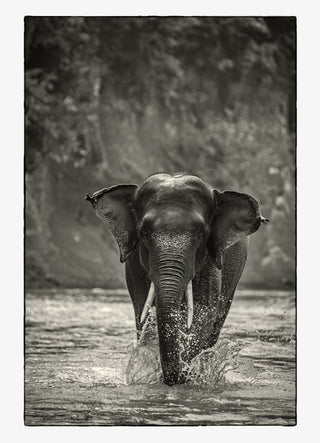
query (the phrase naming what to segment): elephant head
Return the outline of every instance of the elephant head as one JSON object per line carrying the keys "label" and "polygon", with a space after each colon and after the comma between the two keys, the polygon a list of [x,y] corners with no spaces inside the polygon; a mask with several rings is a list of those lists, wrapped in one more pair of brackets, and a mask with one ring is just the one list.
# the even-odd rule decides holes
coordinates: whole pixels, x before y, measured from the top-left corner
{"label": "elephant head", "polygon": [[139,248],[140,261],[150,281],[150,289],[140,321],[144,321],[149,307],[155,300],[161,361],[164,380],[167,384],[177,383],[179,372],[178,316],[183,297],[187,298],[187,327],[191,328],[193,313],[193,304],[192,281],[208,255],[218,269],[222,269],[224,251],[232,245],[257,230],[262,222],[267,221],[260,214],[258,202],[249,195],[229,191],[221,192],[214,190],[200,178],[192,175],[173,175],[160,173],[148,177],[141,186],[125,184],[104,189],[86,197],[92,204],[97,214],[106,224],[113,234],[119,246],[121,262],[125,262],[136,248]]}

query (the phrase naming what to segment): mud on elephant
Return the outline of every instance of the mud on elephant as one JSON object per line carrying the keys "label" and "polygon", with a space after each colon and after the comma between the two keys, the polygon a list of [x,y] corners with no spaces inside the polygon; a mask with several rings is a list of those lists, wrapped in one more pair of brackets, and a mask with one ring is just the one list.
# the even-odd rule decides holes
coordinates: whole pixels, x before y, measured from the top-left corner
{"label": "mud on elephant", "polygon": [[191,344],[188,353],[181,357],[189,361],[203,350],[215,344],[228,312],[246,261],[249,235],[257,231],[261,223],[268,221],[261,214],[257,200],[246,194],[230,191],[219,192],[213,189],[197,176],[186,174],[175,175],[158,173],[149,177],[139,186],[132,184],[122,184],[95,192],[92,196],[86,195],[97,214],[111,231],[119,245],[121,262],[125,262],[126,278],[128,289],[133,303],[138,338],[151,306],[155,303],[163,380],[169,386],[181,381],[180,343],[182,335],[189,334]]}

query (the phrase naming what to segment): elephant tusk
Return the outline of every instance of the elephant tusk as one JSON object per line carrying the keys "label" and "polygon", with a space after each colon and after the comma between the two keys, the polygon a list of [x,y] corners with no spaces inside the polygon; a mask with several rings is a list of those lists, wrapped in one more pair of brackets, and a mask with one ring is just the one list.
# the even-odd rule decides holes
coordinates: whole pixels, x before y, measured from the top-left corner
{"label": "elephant tusk", "polygon": [[154,284],[152,281],[150,287],[149,291],[144,307],[141,315],[140,322],[143,323],[147,316],[150,307],[151,308],[152,306],[154,301],[155,295],[155,289]]}
{"label": "elephant tusk", "polygon": [[191,328],[193,319],[193,296],[192,285],[192,281],[190,281],[187,288],[186,292],[187,310],[187,326],[188,330]]}

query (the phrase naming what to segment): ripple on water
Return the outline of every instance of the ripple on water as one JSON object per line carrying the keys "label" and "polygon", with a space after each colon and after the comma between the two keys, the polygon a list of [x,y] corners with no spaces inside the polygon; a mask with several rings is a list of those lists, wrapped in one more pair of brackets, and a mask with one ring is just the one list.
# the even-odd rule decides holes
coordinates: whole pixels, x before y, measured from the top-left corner
{"label": "ripple on water", "polygon": [[143,332],[143,339],[137,345],[132,307],[122,295],[110,298],[110,294],[77,290],[73,292],[60,290],[55,294],[43,292],[26,296],[25,353],[25,420],[28,425],[140,425],[259,424],[295,424],[295,313],[292,294],[274,294],[271,298],[266,291],[260,294],[238,293],[218,341],[214,347],[206,350],[193,359],[189,365],[181,362],[182,369],[186,375],[187,382],[182,385],[168,386],[162,383],[156,328],[149,328]]}

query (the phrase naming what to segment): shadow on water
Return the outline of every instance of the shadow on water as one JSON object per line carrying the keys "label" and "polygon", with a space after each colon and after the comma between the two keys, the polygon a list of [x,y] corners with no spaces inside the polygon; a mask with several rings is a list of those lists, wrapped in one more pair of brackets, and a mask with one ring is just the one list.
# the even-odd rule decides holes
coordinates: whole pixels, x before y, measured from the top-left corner
{"label": "shadow on water", "polygon": [[214,347],[205,351],[183,367],[187,380],[187,384],[168,387],[162,383],[156,329],[149,326],[155,323],[154,311],[148,318],[144,333],[146,338],[138,346],[135,338],[133,310],[126,294],[95,289],[91,291],[85,290],[34,291],[26,294],[25,341],[25,424],[30,425],[217,425],[222,424],[295,425],[295,307],[293,292],[255,291],[241,291],[237,294],[220,338]]}

